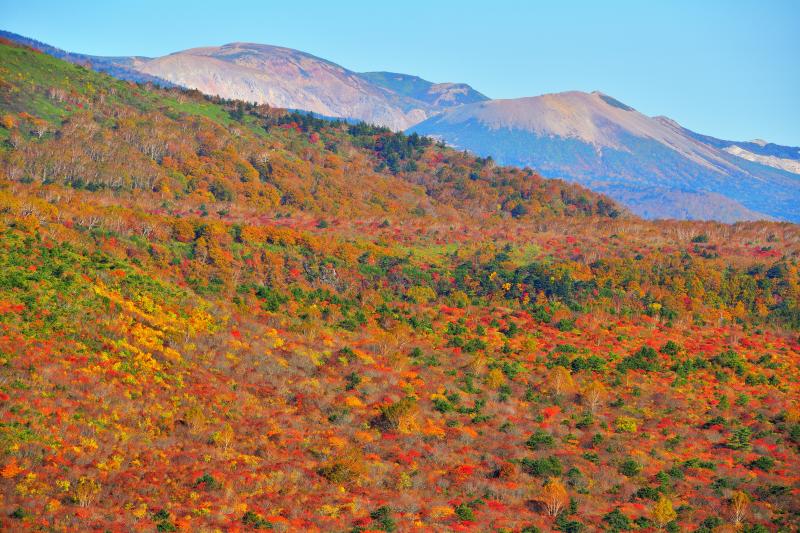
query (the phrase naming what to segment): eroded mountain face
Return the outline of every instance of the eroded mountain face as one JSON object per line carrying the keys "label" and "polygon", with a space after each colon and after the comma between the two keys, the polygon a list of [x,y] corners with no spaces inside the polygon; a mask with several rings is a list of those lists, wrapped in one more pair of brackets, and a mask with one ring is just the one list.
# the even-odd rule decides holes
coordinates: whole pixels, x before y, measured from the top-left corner
{"label": "eroded mountain face", "polygon": [[749,157],[734,143],[696,134],[665,117],[649,117],[603,93],[566,92],[535,97],[474,103],[447,110],[413,127],[412,131],[437,137],[454,146],[492,157],[500,163],[535,167],[545,175],[573,180],[610,195],[643,216],[732,221],[771,218],[800,220],[800,178],[790,170],[798,161],[757,154]]}
{"label": "eroded mountain face", "polygon": [[361,75],[326,60],[288,48],[248,43],[234,43],[218,47],[196,48],[153,59],[138,58],[132,65],[135,70],[186,87],[197,89],[207,94],[267,104],[278,107],[311,111],[325,116],[357,119],[398,130],[403,130],[445,108],[465,100],[464,95],[470,96],[469,102],[484,97],[464,84],[435,84],[416,78],[416,91],[404,92],[395,90],[392,77],[415,78],[403,75]]}

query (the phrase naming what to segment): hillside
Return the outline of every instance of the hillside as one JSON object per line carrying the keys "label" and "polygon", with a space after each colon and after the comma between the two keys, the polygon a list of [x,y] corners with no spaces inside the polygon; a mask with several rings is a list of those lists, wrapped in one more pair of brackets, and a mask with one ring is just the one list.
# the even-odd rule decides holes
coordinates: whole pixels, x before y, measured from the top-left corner
{"label": "hillside", "polygon": [[221,46],[196,48],[154,58],[137,56],[123,57],[95,56],[69,52],[11,32],[0,30],[0,37],[37,49],[54,56],[125,80],[154,83],[161,86],[179,86],[199,90],[205,94],[278,107],[312,112],[322,116],[361,120],[396,130],[403,130],[441,110],[464,103],[486,100],[485,96],[463,83],[433,83],[415,76],[383,72],[357,73],[331,62],[300,51],[282,47],[251,43],[232,43]]}
{"label": "hillside", "polygon": [[168,81],[136,71],[131,67],[136,57],[113,57],[97,56],[71,52],[24,36],[0,29],[0,37],[19,44],[36,49],[60,59],[102,72],[118,78],[139,83],[152,83],[166,87],[173,85]]}
{"label": "hillside", "polygon": [[29,49],[0,42],[0,531],[526,531],[720,531],[737,523],[747,532],[790,531],[800,526],[800,411],[798,390],[800,346],[800,228],[790,223],[652,223],[633,216],[599,193],[444,147],[424,137],[214,98],[178,88],[152,89],[108,77]]}
{"label": "hillside", "polygon": [[800,195],[800,149],[759,141],[746,142],[728,141],[693,132],[665,117],[648,117],[605,94],[572,92],[509,100],[492,100],[463,83],[432,83],[416,76],[389,72],[358,73],[298,50],[251,43],[239,43],[185,50],[157,58],[88,56],[69,52],[10,32],[0,31],[0,36],[121,79],[197,89],[206,94],[315,113],[321,116],[364,121],[398,130],[408,129],[436,137],[452,145],[505,164],[534,167],[546,176],[564,178],[611,196],[642,217],[734,221],[746,220],[798,220]]}
{"label": "hillside", "polygon": [[[742,153],[744,145],[763,153],[764,148],[752,148],[752,143],[732,143],[696,134],[664,117],[649,117],[602,93],[567,92],[528,98],[473,103],[446,111],[412,127],[411,131],[439,138],[454,146],[483,156],[492,155],[499,163],[534,167],[546,176],[568,179],[609,195],[628,206],[636,213],[651,218],[713,219],[729,222],[740,220],[774,218],[800,222],[800,175],[790,172],[797,160]],[[792,149],[770,145],[785,154]],[[657,198],[656,205],[642,198]]]}

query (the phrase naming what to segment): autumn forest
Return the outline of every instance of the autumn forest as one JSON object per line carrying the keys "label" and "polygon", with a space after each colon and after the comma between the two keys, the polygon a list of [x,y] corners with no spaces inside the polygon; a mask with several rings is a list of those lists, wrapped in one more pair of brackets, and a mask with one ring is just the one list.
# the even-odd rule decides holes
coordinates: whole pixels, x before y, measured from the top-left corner
{"label": "autumn forest", "polygon": [[643,221],[609,199],[577,185],[540,177],[534,169],[504,167],[415,134],[203,95],[196,91],[124,82],[8,41],[0,44],[0,531],[328,531],[339,532],[446,531],[530,533],[551,531],[790,532],[800,528],[800,226],[779,222]]}

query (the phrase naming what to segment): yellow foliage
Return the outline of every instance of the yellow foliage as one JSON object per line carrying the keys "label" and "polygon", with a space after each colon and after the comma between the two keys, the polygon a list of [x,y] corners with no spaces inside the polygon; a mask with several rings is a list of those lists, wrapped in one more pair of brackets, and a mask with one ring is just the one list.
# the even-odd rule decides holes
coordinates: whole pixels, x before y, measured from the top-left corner
{"label": "yellow foliage", "polygon": [[105,461],[98,463],[98,469],[104,471],[113,471],[119,469],[121,465],[123,460],[123,456],[119,454],[114,454],[112,457]]}
{"label": "yellow foliage", "polygon": [[406,295],[408,298],[418,304],[425,304],[435,300],[437,296],[434,290],[426,286],[416,286],[408,289]]}
{"label": "yellow foliage", "polygon": [[658,501],[653,505],[652,514],[653,519],[660,528],[662,528],[667,524],[676,519],[677,515],[673,508],[673,505],[670,499],[662,495]]}
{"label": "yellow foliage", "polygon": [[84,437],[80,437],[80,442],[83,447],[91,450],[95,450],[98,449],[98,444],[95,439],[91,438]]}
{"label": "yellow foliage", "polygon": [[0,120],[0,125],[9,130],[13,129],[16,125],[16,120],[13,115],[9,114],[4,114]]}
{"label": "yellow foliage", "polygon": [[355,433],[355,437],[358,441],[363,442],[372,442],[375,438],[373,434],[367,431],[358,431]]}
{"label": "yellow foliage", "polygon": [[341,437],[333,435],[335,436],[329,436],[328,441],[332,447],[342,448],[347,445],[347,440]]}
{"label": "yellow foliage", "polygon": [[353,396],[349,396],[345,398],[345,405],[352,408],[356,408],[363,407],[363,402],[357,397]]}
{"label": "yellow foliage", "polygon": [[582,395],[589,406],[591,411],[594,412],[607,392],[606,388],[600,381],[594,380],[589,385],[584,388]]}
{"label": "yellow foliage", "polygon": [[620,432],[633,433],[637,432],[637,422],[635,418],[625,416],[621,416],[616,419],[615,424],[616,430]]}
{"label": "yellow foliage", "polygon": [[[466,366],[465,370],[474,374],[478,374],[482,372],[486,366],[487,362],[487,357],[485,353],[479,351]],[[441,395],[441,399],[445,399],[445,397]]]}
{"label": "yellow foliage", "polygon": [[730,502],[734,523],[738,526],[743,520],[750,502],[749,496],[744,491],[735,491],[731,497]]}
{"label": "yellow foliage", "polygon": [[555,394],[559,394],[570,391],[574,385],[573,379],[570,370],[562,366],[556,366],[550,371],[549,382],[551,389]]}
{"label": "yellow foliage", "polygon": [[397,482],[397,488],[401,490],[409,489],[413,486],[413,482],[412,478],[410,474],[406,472],[401,472],[398,477]]}
{"label": "yellow foliage", "polygon": [[46,493],[48,488],[45,484],[38,480],[38,477],[36,473],[30,472],[16,485],[16,492],[23,497],[32,496],[38,496]]}
{"label": "yellow foliage", "polygon": [[455,512],[453,508],[449,506],[436,506],[430,509],[430,519],[439,521],[447,519],[455,514]]}
{"label": "yellow foliage", "polygon": [[541,497],[549,515],[553,517],[557,516],[560,512],[569,502],[569,496],[562,482],[558,478],[552,477],[546,483],[542,492]]}
{"label": "yellow foliage", "polygon": [[495,368],[489,371],[486,382],[488,387],[495,390],[499,388],[505,381],[505,377],[501,369]]}
{"label": "yellow foliage", "polygon": [[148,507],[146,503],[140,503],[132,512],[133,516],[138,519],[142,519],[146,516],[148,511]]}
{"label": "yellow foliage", "polygon": [[237,455],[237,460],[238,460],[245,464],[249,466],[254,466],[258,465],[263,461],[262,458],[257,456],[244,454]]}
{"label": "yellow foliage", "polygon": [[339,514],[340,514],[340,510],[339,506],[328,504],[324,504],[318,510],[319,514],[333,518],[338,518]]}
{"label": "yellow foliage", "polygon": [[212,441],[223,448],[223,451],[227,451],[234,438],[235,434],[233,429],[230,424],[226,424],[223,428],[216,432],[212,436]]}

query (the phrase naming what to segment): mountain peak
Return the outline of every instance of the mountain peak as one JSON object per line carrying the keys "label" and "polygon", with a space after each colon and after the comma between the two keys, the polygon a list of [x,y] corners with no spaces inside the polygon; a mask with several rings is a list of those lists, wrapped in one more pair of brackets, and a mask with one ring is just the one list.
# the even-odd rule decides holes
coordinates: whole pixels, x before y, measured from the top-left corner
{"label": "mountain peak", "polygon": [[650,117],[601,92],[569,91],[525,98],[480,102],[448,110],[413,127],[412,131],[440,138],[449,144],[485,156],[490,155],[499,163],[533,167],[547,176],[571,179],[607,194],[631,207],[634,212],[643,216],[712,219],[730,221],[770,217],[798,220],[797,204],[800,200],[800,184],[792,173],[797,165],[797,160],[777,163],[769,157],[743,157],[708,138],[694,134],[666,116]]}
{"label": "mountain peak", "polygon": [[398,130],[402,130],[446,108],[487,98],[465,84],[449,83],[435,84],[416,76],[394,73],[357,73],[330,61],[291,48],[248,42],[233,42],[224,45],[195,48],[152,59],[135,61],[134,66],[138,71],[167,80],[172,83],[226,98],[263,103],[278,107],[310,111],[324,116],[357,119]]}

